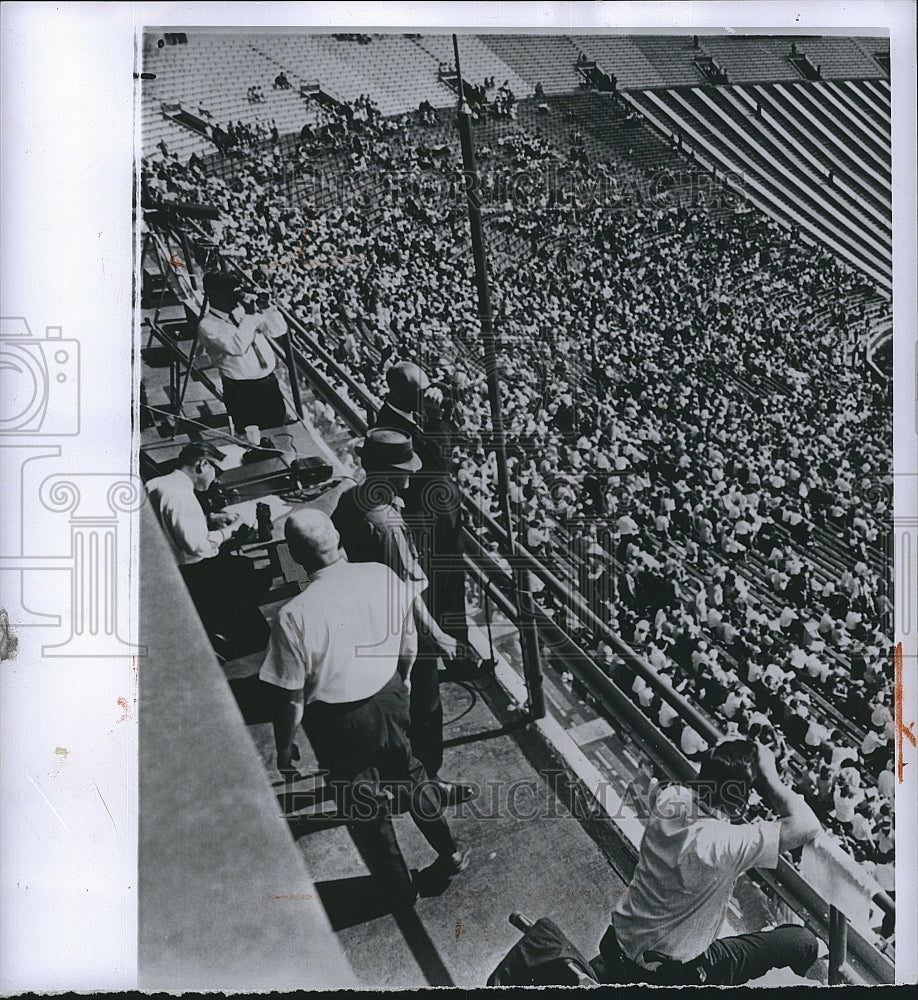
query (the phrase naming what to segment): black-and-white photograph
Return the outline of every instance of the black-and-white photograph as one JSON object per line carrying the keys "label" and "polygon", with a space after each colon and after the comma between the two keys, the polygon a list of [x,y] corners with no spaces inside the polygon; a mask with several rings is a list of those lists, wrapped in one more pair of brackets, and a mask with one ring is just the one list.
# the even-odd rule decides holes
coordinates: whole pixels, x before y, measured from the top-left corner
{"label": "black-and-white photograph", "polygon": [[141,473],[150,499],[141,524],[141,640],[150,647],[141,689],[140,984],[153,989],[352,984],[371,988],[618,983],[684,985],[889,983],[895,981],[892,346],[891,90],[888,34],[234,30],[146,28],[142,35],[139,188]]}

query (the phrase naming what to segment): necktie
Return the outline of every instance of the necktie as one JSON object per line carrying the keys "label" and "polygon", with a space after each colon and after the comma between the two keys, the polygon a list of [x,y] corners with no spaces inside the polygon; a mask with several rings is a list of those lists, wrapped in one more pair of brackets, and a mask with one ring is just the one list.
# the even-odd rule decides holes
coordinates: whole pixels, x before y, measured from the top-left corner
{"label": "necktie", "polygon": [[261,369],[266,369],[267,365],[263,355],[257,344],[257,338],[258,334],[256,332],[256,337],[253,341],[252,345],[252,349],[258,360]]}
{"label": "necktie", "polygon": [[[267,370],[267,365],[264,356],[257,344],[257,331],[251,346],[251,347],[258,361],[259,365],[262,370]],[[231,311],[227,314],[229,319],[235,327],[239,327],[240,321],[236,314],[239,307]]]}

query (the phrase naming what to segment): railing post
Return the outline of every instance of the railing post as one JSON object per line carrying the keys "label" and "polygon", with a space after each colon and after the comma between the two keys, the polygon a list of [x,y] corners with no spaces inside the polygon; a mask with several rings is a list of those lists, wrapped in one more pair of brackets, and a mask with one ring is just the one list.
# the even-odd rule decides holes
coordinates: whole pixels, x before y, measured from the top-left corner
{"label": "railing post", "polygon": [[291,338],[290,331],[283,337],[286,365],[288,372],[290,386],[294,407],[297,415],[301,420],[303,417],[303,408],[299,383],[294,348]]}
{"label": "railing post", "polygon": [[459,57],[458,38],[454,33],[453,44],[459,95],[457,118],[465,177],[471,182],[466,193],[479,313],[493,435],[493,446],[497,467],[498,491],[512,568],[520,641],[528,698],[528,712],[532,720],[543,719],[546,713],[542,681],[541,654],[530,586],[529,569],[519,558],[521,546],[516,537],[509,497],[509,480],[505,434],[501,404],[501,393],[497,344],[493,326],[490,287],[480,201],[478,175],[471,128],[471,112],[464,100],[464,87]]}
{"label": "railing post", "polygon": [[840,985],[846,981],[842,971],[847,962],[847,942],[848,922],[846,916],[833,905],[829,907],[829,934],[828,985]]}

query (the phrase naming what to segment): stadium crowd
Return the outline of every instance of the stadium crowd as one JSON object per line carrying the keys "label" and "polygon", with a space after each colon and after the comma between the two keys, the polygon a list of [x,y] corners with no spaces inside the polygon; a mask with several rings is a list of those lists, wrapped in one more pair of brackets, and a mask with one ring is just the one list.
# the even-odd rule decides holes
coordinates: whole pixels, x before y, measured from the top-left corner
{"label": "stadium crowd", "polygon": [[[529,547],[558,575],[574,583],[593,610],[677,690],[703,708],[722,730],[764,739],[775,748],[782,777],[791,779],[856,858],[881,865],[891,857],[893,796],[888,573],[881,551],[891,510],[891,412],[880,389],[841,360],[850,329],[866,324],[863,278],[740,202],[688,205],[676,197],[586,205],[535,184],[502,201],[488,174],[554,164],[563,179],[587,163],[582,137],[566,152],[544,136],[506,120],[504,137],[481,149],[503,387],[510,445],[511,499]],[[296,146],[253,145],[227,181],[168,156],[144,165],[145,194],[218,206],[224,216],[213,235],[371,391],[382,397],[385,371],[399,357],[415,360],[457,401],[454,416],[463,435],[453,457],[466,495],[497,514],[495,461],[484,445],[489,416],[460,186],[444,164],[459,162],[454,144],[431,144],[429,116],[382,119],[368,97],[345,111],[331,111]],[[701,755],[705,742],[562,603],[544,591],[538,599],[583,642],[691,759]],[[308,167],[359,179],[349,196],[291,200],[287,179]],[[598,162],[592,169],[613,182],[641,171],[626,164]],[[388,177],[388,196],[366,196],[375,169]],[[421,185],[439,168],[447,179],[427,198]]]}

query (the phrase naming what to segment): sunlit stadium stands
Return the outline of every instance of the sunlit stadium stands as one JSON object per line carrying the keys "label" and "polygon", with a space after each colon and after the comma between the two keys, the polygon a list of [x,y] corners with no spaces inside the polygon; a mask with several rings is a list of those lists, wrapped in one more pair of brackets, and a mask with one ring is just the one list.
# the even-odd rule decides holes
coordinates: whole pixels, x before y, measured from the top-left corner
{"label": "sunlit stadium stands", "polygon": [[595,60],[602,71],[616,76],[618,88],[641,88],[663,86],[667,85],[667,80],[657,67],[650,62],[632,38],[625,36],[612,36],[603,34],[573,36],[572,40],[588,59]]}
{"label": "sunlit stadium stands", "polygon": [[[891,414],[885,407],[888,373],[869,360],[891,340],[891,191],[890,90],[882,67],[883,39],[752,36],[460,35],[461,67],[466,83],[505,82],[517,99],[511,116],[484,109],[473,124],[510,443],[515,447],[510,491],[525,537],[519,554],[535,575],[550,723],[620,792],[647,761],[660,777],[694,771],[679,736],[693,726],[713,741],[726,732],[774,729],[787,777],[800,788],[836,749],[862,748],[878,703],[889,698],[889,557]],[[452,451],[479,575],[470,589],[478,624],[505,626],[506,691],[522,688],[513,606],[507,604],[495,471],[485,439],[488,417],[464,203],[454,93],[438,76],[455,59],[449,35],[242,34],[225,39],[203,33],[159,50],[148,37],[144,67],[158,75],[142,87],[143,148],[158,195],[191,176],[190,191],[234,218],[220,236],[246,279],[268,259],[286,262],[266,279],[291,328],[284,390],[301,383],[311,426],[353,473],[353,448],[384,391],[387,358],[413,357],[460,391],[461,443]],[[801,918],[828,934],[828,899],[801,878],[796,857],[773,883],[743,889],[729,917],[741,926]],[[850,933],[858,980],[888,979],[893,937],[874,901],[872,868]],[[285,139],[222,156],[204,137],[162,115],[164,102],[213,121],[275,122]],[[729,717],[707,687],[706,670],[674,647],[687,637],[733,676],[750,709]],[[834,810],[831,789],[818,810],[851,867],[889,854],[856,838]],[[751,667],[785,668],[811,642],[827,668],[820,677],[795,664],[771,689]],[[828,734],[821,746],[784,732],[789,699]],[[676,579],[672,599],[628,597],[626,576]],[[339,925],[349,956],[402,931]],[[583,58],[616,77],[618,94],[590,90],[576,67]],[[299,136],[314,107],[297,92],[318,85],[331,100],[312,136]],[[872,809],[881,805],[876,754],[855,769]],[[831,614],[828,585],[849,579],[855,616]],[[191,402],[201,419],[221,418],[203,384],[191,379]],[[334,879],[341,859],[312,840],[299,846]],[[424,976],[451,982],[437,955],[444,933],[425,952]],[[729,84],[711,85],[695,61],[709,56],[728,74]],[[173,386],[165,370],[144,373],[163,407]],[[615,597],[598,599],[586,574],[599,562]],[[467,748],[480,735],[457,737],[466,760],[492,767],[491,741],[480,756]],[[599,469],[607,492],[591,507],[580,487]],[[781,578],[796,561],[806,579],[799,602]],[[806,80],[791,58],[791,46],[821,69],[821,80]],[[474,981],[477,960],[452,958],[460,986]],[[425,199],[417,180],[443,173],[441,195]],[[369,98],[384,119],[349,127]],[[500,180],[521,175],[520,197],[496,196]],[[274,753],[266,730],[255,741],[271,769]],[[236,204],[236,191],[263,190],[259,204]],[[635,696],[640,679],[651,679],[653,702]],[[283,70],[293,89],[275,92],[270,83]],[[710,593],[729,577],[737,596]],[[640,842],[637,818],[621,842]],[[547,537],[529,541],[529,516]],[[636,532],[618,524],[623,511],[635,519]],[[262,87],[265,103],[248,100],[252,85]],[[145,431],[155,447],[169,428]],[[190,151],[208,156],[184,172]],[[668,198],[662,177],[684,186]],[[675,710],[670,724],[657,714],[664,703]],[[159,155],[160,142],[183,163]],[[428,100],[440,115],[418,112]]]}
{"label": "sunlit stadium stands", "polygon": [[693,85],[703,83],[704,76],[693,61],[699,52],[693,47],[692,36],[662,35],[635,36],[634,40],[635,44],[660,73],[668,86]]}
{"label": "sunlit stadium stands", "polygon": [[[533,88],[538,81],[546,93],[563,93],[577,88],[581,82],[576,67],[579,52],[571,39],[561,36],[534,35],[499,35],[483,36],[484,43]],[[497,69],[497,86],[502,83]],[[530,96],[524,92],[517,97]]]}
{"label": "sunlit stadium stands", "polygon": [[[460,39],[461,53],[461,70],[465,82],[480,86],[485,78],[494,76],[496,87],[506,82],[511,90],[519,97],[528,96],[534,85],[522,77],[477,35],[462,35]],[[425,35],[413,39],[414,46],[437,60],[437,65],[451,66],[455,60],[451,35]],[[440,95],[453,93],[445,85],[441,85]]]}
{"label": "sunlit stadium stands", "polygon": [[787,58],[787,54],[781,55],[769,44],[760,42],[755,36],[705,36],[699,38],[700,51],[713,57],[727,73],[730,83],[789,80],[801,80],[801,75]]}

